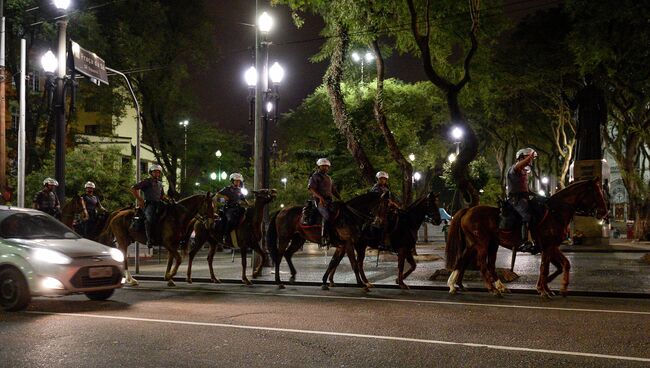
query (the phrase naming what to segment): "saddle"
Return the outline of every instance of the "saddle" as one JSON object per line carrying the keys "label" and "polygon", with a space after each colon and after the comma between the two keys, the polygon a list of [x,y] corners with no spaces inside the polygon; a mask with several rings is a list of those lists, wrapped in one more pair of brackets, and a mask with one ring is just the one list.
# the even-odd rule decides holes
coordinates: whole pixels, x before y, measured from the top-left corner
{"label": "saddle", "polygon": [[320,227],[322,222],[322,217],[320,213],[317,209],[316,201],[312,200],[307,200],[302,210],[301,221],[301,226],[305,227],[312,226],[316,226]]}
{"label": "saddle", "polygon": [[[504,199],[499,199],[498,201],[500,210],[499,221],[499,230],[508,231],[518,230],[521,225],[521,217],[508,200]],[[530,226],[535,226],[541,222],[548,210],[547,204],[548,198],[536,195],[532,195],[529,200],[529,210],[531,217]]]}

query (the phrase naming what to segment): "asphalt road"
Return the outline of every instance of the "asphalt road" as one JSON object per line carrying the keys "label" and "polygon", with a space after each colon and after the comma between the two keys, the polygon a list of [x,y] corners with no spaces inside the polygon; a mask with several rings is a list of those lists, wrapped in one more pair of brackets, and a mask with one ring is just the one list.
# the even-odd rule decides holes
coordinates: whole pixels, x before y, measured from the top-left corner
{"label": "asphalt road", "polygon": [[650,300],[568,297],[545,300],[529,295],[511,295],[498,299],[486,293],[467,293],[451,297],[443,292],[376,289],[369,293],[353,288],[335,288],[327,292],[315,287],[289,287],[283,291],[267,285],[255,286],[197,284],[169,289],[161,282],[142,282],[139,287],[119,290],[109,302],[91,302],[80,296],[53,299],[37,298],[27,312],[0,314],[0,366],[5,367],[406,367],[650,367]]}

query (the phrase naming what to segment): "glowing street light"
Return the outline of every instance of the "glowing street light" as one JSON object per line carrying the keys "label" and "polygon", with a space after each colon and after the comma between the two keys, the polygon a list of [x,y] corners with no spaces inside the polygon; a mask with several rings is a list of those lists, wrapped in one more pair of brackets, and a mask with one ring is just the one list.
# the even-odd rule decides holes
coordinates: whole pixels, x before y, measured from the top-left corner
{"label": "glowing street light", "polygon": [[545,176],[541,178],[541,183],[545,185],[547,185],[549,182],[549,178]]}
{"label": "glowing street light", "polygon": [[275,62],[271,67],[269,70],[269,75],[271,80],[273,84],[279,84],[283,80],[285,72],[281,65],[277,62]]}
{"label": "glowing street light", "polygon": [[415,181],[419,181],[421,179],[421,175],[420,172],[416,172],[413,174],[413,178]]}
{"label": "glowing street light", "polygon": [[219,150],[218,149],[215,153],[215,155],[217,158],[221,158],[222,154],[223,153]]}
{"label": "glowing street light", "polygon": [[457,155],[453,153],[451,153],[448,157],[448,162],[452,163],[456,161]]}
{"label": "glowing street light", "polygon": [[351,55],[353,62],[362,64],[361,65],[361,81],[363,84],[364,78],[364,69],[365,63],[368,63],[375,59],[373,52],[368,51],[364,54],[363,58],[358,52],[353,52]]}
{"label": "glowing street light", "polygon": [[452,130],[451,134],[454,139],[454,140],[458,141],[461,140],[464,134],[464,131],[459,127],[454,127]]}
{"label": "glowing street light", "polygon": [[284,187],[285,190],[286,188],[288,179],[286,177],[282,177],[280,181],[283,183]]}
{"label": "glowing street light", "polygon": [[46,73],[52,74],[57,70],[58,66],[58,60],[54,54],[51,50],[48,50],[41,58],[41,64],[43,68]]}
{"label": "glowing street light", "polygon": [[408,157],[411,162],[414,162],[415,161],[415,157],[414,153],[410,153]]}
{"label": "glowing street light", "polygon": [[228,174],[224,171],[222,171],[220,177],[221,175],[221,180],[226,180],[228,176]]}
{"label": "glowing street light", "polygon": [[250,88],[254,88],[256,86],[258,77],[257,74],[256,67],[252,66],[248,69],[247,69],[244,75],[244,80],[245,78],[246,83]]}
{"label": "glowing street light", "polygon": [[273,19],[267,12],[263,12],[259,17],[258,20],[258,24],[259,30],[263,33],[269,33],[272,28],[274,23]]}
{"label": "glowing street light", "polygon": [[247,189],[243,187],[242,186],[241,191],[242,195],[247,196],[249,193]]}
{"label": "glowing street light", "polygon": [[542,196],[546,196],[546,192],[544,190],[540,189],[538,192],[539,195]]}
{"label": "glowing street light", "polygon": [[273,102],[269,101],[268,101],[266,105],[266,109],[268,113],[269,113],[273,111]]}
{"label": "glowing street light", "polygon": [[56,8],[60,10],[66,10],[70,5],[70,0],[54,0],[53,2]]}

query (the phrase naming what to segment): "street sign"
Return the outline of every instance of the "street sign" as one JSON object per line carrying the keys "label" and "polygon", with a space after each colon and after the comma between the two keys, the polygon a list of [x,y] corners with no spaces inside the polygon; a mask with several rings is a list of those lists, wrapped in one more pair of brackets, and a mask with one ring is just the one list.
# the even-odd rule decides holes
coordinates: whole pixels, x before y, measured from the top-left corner
{"label": "street sign", "polygon": [[108,80],[105,61],[94,53],[81,47],[78,43],[71,41],[72,58],[73,68],[80,73],[88,77],[92,80],[108,84]]}

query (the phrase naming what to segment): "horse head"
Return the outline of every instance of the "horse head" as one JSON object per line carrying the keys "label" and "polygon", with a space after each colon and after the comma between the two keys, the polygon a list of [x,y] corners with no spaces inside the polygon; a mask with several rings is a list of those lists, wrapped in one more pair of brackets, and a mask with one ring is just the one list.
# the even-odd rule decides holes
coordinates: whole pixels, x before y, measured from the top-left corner
{"label": "horse head", "polygon": [[588,187],[581,190],[576,203],[576,213],[586,214],[590,216],[594,216],[599,219],[602,219],[608,216],[608,210],[599,178],[596,177],[591,179],[586,180],[584,185]]}
{"label": "horse head", "polygon": [[214,203],[213,199],[215,195],[208,191],[201,199],[202,199],[197,210],[197,214],[206,218],[214,218]]}
{"label": "horse head", "polygon": [[258,190],[254,190],[253,193],[254,193],[256,202],[260,200],[260,203],[265,204],[272,202],[277,196],[277,191],[274,189],[262,189]]}
{"label": "horse head", "polygon": [[431,223],[437,226],[442,223],[441,215],[440,217],[439,193],[430,192],[426,198],[426,216]]}

